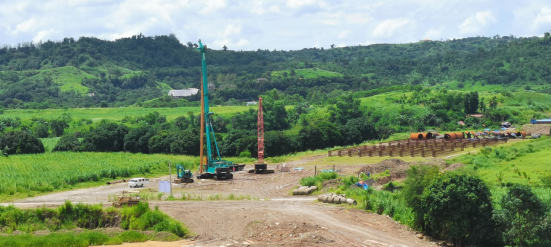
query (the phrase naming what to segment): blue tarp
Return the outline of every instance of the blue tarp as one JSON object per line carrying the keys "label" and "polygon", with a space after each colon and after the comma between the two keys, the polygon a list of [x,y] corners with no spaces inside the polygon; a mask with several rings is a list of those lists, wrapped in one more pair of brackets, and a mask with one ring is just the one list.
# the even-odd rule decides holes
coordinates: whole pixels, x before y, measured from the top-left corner
{"label": "blue tarp", "polygon": [[369,187],[367,184],[362,181],[358,181],[360,182],[356,183],[356,185],[364,188],[364,190],[367,190]]}

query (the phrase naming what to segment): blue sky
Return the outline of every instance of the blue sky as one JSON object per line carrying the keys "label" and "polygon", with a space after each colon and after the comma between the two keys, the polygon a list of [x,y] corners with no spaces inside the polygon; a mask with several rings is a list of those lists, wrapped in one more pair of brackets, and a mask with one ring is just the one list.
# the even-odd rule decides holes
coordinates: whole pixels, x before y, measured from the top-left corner
{"label": "blue sky", "polygon": [[309,47],[328,47],[332,44],[339,46],[365,45],[377,43],[403,43],[416,42],[425,38],[434,40],[480,36],[508,35],[523,36],[540,36],[551,30],[551,1],[535,0],[475,0],[387,0],[383,1],[369,0],[268,0],[264,1],[252,0],[101,0],[45,0],[41,1],[21,0],[0,0],[0,45],[43,40],[60,40],[66,37],[92,36],[103,39],[112,40],[141,33],[148,36],[174,33],[183,44],[189,41],[195,42],[200,38],[212,48],[218,49],[225,45],[234,50],[250,50],[263,49],[294,50]]}

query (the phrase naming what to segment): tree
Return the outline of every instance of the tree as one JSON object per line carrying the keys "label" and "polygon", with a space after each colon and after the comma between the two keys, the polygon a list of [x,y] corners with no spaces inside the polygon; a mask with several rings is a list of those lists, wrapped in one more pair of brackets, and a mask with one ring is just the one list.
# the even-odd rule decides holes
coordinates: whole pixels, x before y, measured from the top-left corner
{"label": "tree", "polygon": [[303,150],[311,150],[322,149],[328,146],[327,145],[325,138],[324,140],[324,134],[322,130],[316,126],[315,125],[311,125],[305,128],[304,128],[299,131],[299,139]]}
{"label": "tree", "polygon": [[124,125],[119,125],[115,123],[106,122],[102,122],[97,128],[93,129],[86,133],[82,142],[84,147],[86,151],[105,152],[118,152],[124,150],[124,141],[125,135],[129,132],[129,128]]}
{"label": "tree", "polygon": [[482,180],[467,175],[454,173],[449,173],[434,180],[423,192],[422,206],[425,213],[424,215],[426,231],[431,235],[435,237],[446,238],[456,246],[476,245],[490,241],[496,238],[495,230],[497,226],[492,219],[492,211],[491,194],[488,188]]}
{"label": "tree", "polygon": [[81,151],[81,143],[78,139],[78,138],[73,135],[65,135],[60,138],[60,139],[52,151],[52,152],[69,151],[76,152]]}
{"label": "tree", "polygon": [[170,150],[172,154],[196,155],[200,153],[200,137],[199,132],[196,128],[192,130],[187,130],[179,132],[176,137],[174,141],[170,145]]}
{"label": "tree", "polygon": [[423,192],[434,180],[440,176],[440,171],[439,167],[435,166],[429,166],[417,165],[415,166],[411,166],[407,171],[407,178],[404,182],[405,186],[402,190],[402,195],[407,205],[407,206],[411,207],[415,216],[414,221],[414,225],[416,228],[425,230],[425,226],[424,215],[426,213],[422,205]]}
{"label": "tree", "polygon": [[498,103],[497,101],[497,97],[495,96],[491,98],[489,103],[489,107],[493,110],[497,108]]}
{"label": "tree", "polygon": [[342,135],[343,139],[343,145],[359,144],[367,140],[372,140],[377,139],[377,133],[374,126],[364,117],[361,117],[349,120],[344,126],[339,127],[339,131]]}
{"label": "tree", "polygon": [[223,51],[227,51],[228,47],[227,49],[226,45],[223,46]]}
{"label": "tree", "polygon": [[162,153],[167,154],[171,153],[171,145],[176,139],[176,133],[170,132],[166,130],[161,130],[149,139],[148,146],[150,154],[151,153]]}
{"label": "tree", "polygon": [[51,120],[50,124],[50,128],[53,134],[57,137],[59,137],[63,135],[65,129],[69,127],[69,126],[66,121],[60,120]]}
{"label": "tree", "polygon": [[4,155],[21,154],[29,154],[44,153],[45,151],[43,143],[35,136],[25,131],[13,131],[6,133],[0,137],[0,147]]}
{"label": "tree", "polygon": [[336,45],[332,44],[329,46],[333,49],[335,46]]}
{"label": "tree", "polygon": [[33,133],[39,138],[47,138],[49,134],[48,129],[48,128],[46,125],[39,123],[35,125],[33,129]]}
{"label": "tree", "polygon": [[525,185],[515,185],[509,189],[507,194],[501,200],[501,205],[502,209],[497,211],[495,218],[499,224],[502,235],[504,240],[507,245],[524,246],[551,239],[551,236],[546,234],[545,230],[550,229],[550,221],[548,213],[549,207],[543,202],[532,192],[530,187]]}
{"label": "tree", "polygon": [[139,126],[141,127],[130,129],[129,131],[124,137],[124,151],[128,152],[137,153],[149,153],[149,139],[157,133],[157,128],[149,126]]}

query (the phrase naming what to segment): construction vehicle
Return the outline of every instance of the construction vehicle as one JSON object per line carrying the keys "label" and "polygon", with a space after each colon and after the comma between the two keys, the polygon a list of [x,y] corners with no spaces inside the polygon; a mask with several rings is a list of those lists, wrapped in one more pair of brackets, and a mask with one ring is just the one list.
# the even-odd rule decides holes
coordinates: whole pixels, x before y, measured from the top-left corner
{"label": "construction vehicle", "polygon": [[267,165],[264,161],[264,125],[263,116],[262,99],[263,98],[259,97],[258,110],[258,130],[257,135],[258,139],[258,161],[254,163],[254,169],[249,170],[249,173],[262,174],[267,174],[274,173],[274,170],[267,170]]}
{"label": "construction vehicle", "polygon": [[[232,171],[242,170],[245,165],[233,164],[233,162],[221,159],[219,149],[217,144],[212,122],[212,116],[214,113],[209,111],[209,97],[207,69],[206,58],[207,46],[202,44],[200,39],[199,42],[199,46],[197,49],[201,55],[202,66],[201,105],[202,109],[201,116],[201,131],[200,162],[201,162],[197,179],[213,179],[217,180],[232,179],[233,177]],[[206,144],[207,150],[206,157],[206,163],[203,158],[203,132],[206,136]],[[213,152],[216,151],[216,157],[213,157]],[[214,143],[215,150],[213,150],[213,145]]]}
{"label": "construction vehicle", "polygon": [[124,191],[121,193],[123,194],[118,196],[118,200],[114,202],[113,201],[113,206],[116,207],[121,207],[126,205],[128,207],[132,207],[133,205],[137,205],[141,200],[141,198],[137,195],[141,192],[139,191]]}
{"label": "construction vehicle", "polygon": [[174,180],[174,183],[178,184],[183,183],[192,183],[194,182],[192,173],[190,170],[186,170],[184,166],[180,164],[179,163],[176,167],[177,171],[177,179]]}

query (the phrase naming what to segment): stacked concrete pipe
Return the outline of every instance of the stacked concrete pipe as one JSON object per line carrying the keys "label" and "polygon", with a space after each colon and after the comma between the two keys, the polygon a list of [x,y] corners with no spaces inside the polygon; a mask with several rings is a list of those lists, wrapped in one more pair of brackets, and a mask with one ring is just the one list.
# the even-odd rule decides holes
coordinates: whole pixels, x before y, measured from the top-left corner
{"label": "stacked concrete pipe", "polygon": [[346,195],[342,194],[325,194],[323,195],[319,195],[318,197],[318,201],[326,203],[342,204],[346,203],[350,205],[357,205],[357,201],[353,199],[347,198],[346,199]]}
{"label": "stacked concrete pipe", "polygon": [[314,191],[318,189],[316,186],[302,186],[297,189],[295,189],[292,191],[293,195],[308,195]]}

